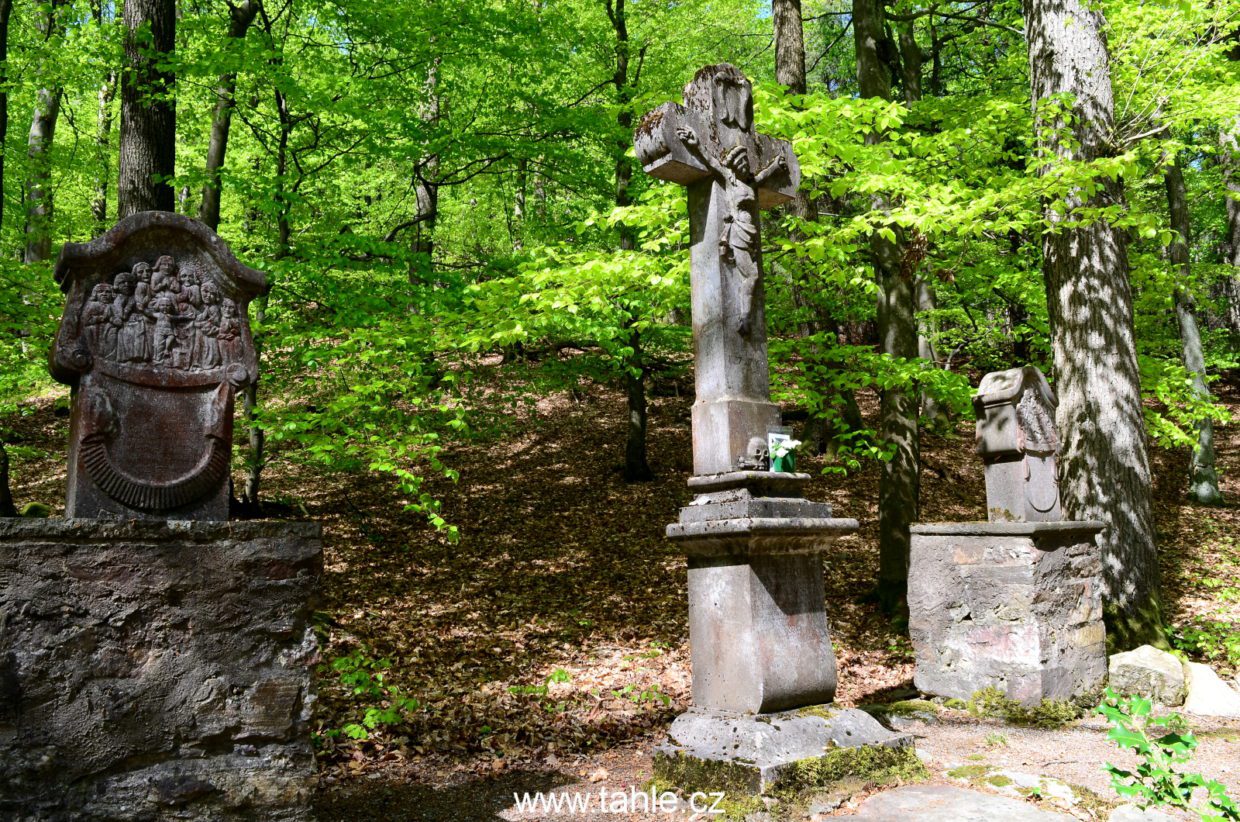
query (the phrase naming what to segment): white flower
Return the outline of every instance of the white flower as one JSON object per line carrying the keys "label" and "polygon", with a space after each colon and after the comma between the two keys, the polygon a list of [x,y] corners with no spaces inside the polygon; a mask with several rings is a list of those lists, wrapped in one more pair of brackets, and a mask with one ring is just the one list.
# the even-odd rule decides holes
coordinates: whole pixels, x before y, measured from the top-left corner
{"label": "white flower", "polygon": [[794,451],[797,447],[801,445],[801,441],[793,439],[785,439],[774,444],[771,450],[771,456],[774,458],[782,458]]}

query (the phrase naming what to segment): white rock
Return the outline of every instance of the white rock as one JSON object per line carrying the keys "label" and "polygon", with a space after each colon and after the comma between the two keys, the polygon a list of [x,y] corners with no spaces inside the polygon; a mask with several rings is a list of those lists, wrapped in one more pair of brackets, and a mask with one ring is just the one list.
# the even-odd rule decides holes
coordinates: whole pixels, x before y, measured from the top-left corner
{"label": "white rock", "polygon": [[1187,712],[1204,716],[1240,717],[1240,694],[1231,688],[1207,665],[1189,662],[1187,666],[1187,679],[1188,693],[1184,708]]}
{"label": "white rock", "polygon": [[1177,706],[1183,702],[1185,691],[1185,672],[1179,659],[1173,655],[1149,645],[1144,645],[1136,649],[1113,655],[1109,658],[1109,686],[1123,695],[1139,695],[1147,697],[1162,705]]}

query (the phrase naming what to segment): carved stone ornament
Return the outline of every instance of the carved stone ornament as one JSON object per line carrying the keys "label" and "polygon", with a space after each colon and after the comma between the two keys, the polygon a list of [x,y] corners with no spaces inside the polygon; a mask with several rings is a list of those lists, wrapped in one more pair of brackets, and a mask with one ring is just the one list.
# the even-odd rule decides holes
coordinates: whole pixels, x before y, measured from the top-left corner
{"label": "carved stone ornament", "polygon": [[973,400],[977,417],[977,449],[986,465],[987,504],[989,521],[1062,521],[1056,463],[1059,441],[1054,419],[1057,400],[1046,379],[1036,367],[1027,366],[989,374],[984,377]]}
{"label": "carved stone ornament", "polygon": [[73,386],[67,517],[227,520],[234,392],[256,381],[259,369],[248,320],[248,301],[269,289],[264,274],[241,264],[214,231],[198,221],[169,212],[142,212],[124,219],[104,235],[86,244],[66,243],[56,264],[55,277],[67,299],[50,358],[50,372],[57,381]]}

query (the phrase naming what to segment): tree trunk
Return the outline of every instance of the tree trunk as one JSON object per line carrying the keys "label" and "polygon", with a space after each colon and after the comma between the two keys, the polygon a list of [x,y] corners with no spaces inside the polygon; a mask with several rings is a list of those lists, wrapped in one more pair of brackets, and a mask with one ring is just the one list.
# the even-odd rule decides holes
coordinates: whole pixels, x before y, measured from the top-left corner
{"label": "tree trunk", "polygon": [[[3,224],[4,198],[4,159],[5,153],[3,149],[6,144],[8,125],[8,91],[7,54],[9,23],[13,5],[12,0],[0,0],[0,228]],[[6,489],[0,488],[0,494]]]}
{"label": "tree trunk", "polygon": [[775,44],[776,78],[779,84],[786,87],[791,94],[805,94],[807,89],[802,11],[801,0],[773,0],[772,9],[775,30],[774,34]]}
{"label": "tree trunk", "polygon": [[[1180,282],[1185,283],[1190,281],[1191,274],[1189,248],[1191,225],[1185,184],[1181,167],[1177,163],[1167,163],[1164,174],[1171,228],[1179,234],[1168,249],[1171,261],[1181,272]],[[1180,333],[1183,361],[1192,378],[1194,394],[1208,402],[1211,398],[1205,379],[1206,373],[1203,349],[1192,295],[1184,286],[1180,285],[1175,288],[1174,301]],[[1206,418],[1197,424],[1197,443],[1190,457],[1188,497],[1201,504],[1218,505],[1223,503],[1215,462],[1215,452],[1212,420]]]}
{"label": "tree trunk", "polygon": [[[1077,193],[1046,207],[1051,230],[1043,235],[1043,275],[1046,283],[1059,406],[1061,496],[1066,518],[1074,520],[1100,520],[1108,526],[1098,539],[1103,555],[1105,607],[1109,638],[1118,651],[1150,642],[1166,647],[1159,588],[1159,572],[1150,505],[1151,481],[1144,430],[1125,233],[1103,219],[1078,228],[1063,225],[1064,215],[1084,206],[1092,209],[1122,206],[1123,183],[1101,180],[1099,191],[1087,200]],[[1102,15],[1083,0],[1063,0],[1056,4],[1023,0],[1034,109],[1043,155],[1071,161],[1090,161],[1111,151],[1113,100]],[[1062,141],[1057,127],[1037,116],[1040,104],[1059,94],[1074,98],[1073,137]]]}
{"label": "tree trunk", "polygon": [[[439,213],[439,181],[441,159],[437,153],[426,157],[414,170],[417,214],[411,244],[412,259],[410,264],[409,275],[410,283],[434,284],[434,272],[435,235]],[[432,128],[436,127],[441,117],[441,108],[439,88],[439,71],[440,59],[436,57],[429,67],[425,83],[426,103],[421,113],[421,119]]]}
{"label": "tree trunk", "polygon": [[[933,285],[926,277],[917,277],[915,286],[916,292],[917,323],[918,337],[917,341],[918,357],[938,368],[937,353],[934,347],[933,337],[937,331],[937,324],[928,314],[936,309],[937,300]],[[922,392],[920,412],[930,425],[937,423],[943,419],[943,410],[937,400],[927,393]]]}
{"label": "tree trunk", "polygon": [[108,196],[111,173],[110,158],[111,154],[110,139],[112,124],[111,104],[115,96],[117,77],[113,70],[100,86],[98,95],[97,127],[95,140],[96,154],[96,169],[95,190],[91,205],[91,213],[98,230],[106,229]]}
{"label": "tree trunk", "polygon": [[1223,245],[1224,261],[1232,266],[1234,270],[1223,282],[1224,311],[1223,322],[1235,340],[1240,340],[1240,136],[1240,118],[1236,118],[1231,125],[1220,132],[1220,143],[1223,175],[1225,186],[1225,203],[1227,219],[1227,234]]}
{"label": "tree trunk", "polygon": [[[918,519],[920,454],[918,419],[918,392],[894,386],[881,392],[879,434],[895,451],[891,459],[883,463],[879,486],[880,567],[877,594],[886,611],[899,610],[906,597],[910,534],[909,525]],[[875,232],[868,241],[879,290],[877,324],[882,352],[894,358],[911,359],[918,357],[914,272],[905,264],[902,232],[894,225],[895,242]],[[882,0],[853,0],[853,21],[859,88],[862,97],[891,99],[891,76],[879,52],[890,53],[894,46],[886,39]],[[875,210],[884,211],[890,207],[885,197],[878,196],[872,205]],[[871,133],[865,138],[872,143],[883,139],[880,133]]]}
{"label": "tree trunk", "polygon": [[175,45],[175,0],[126,0],[124,7],[126,69],[122,74],[118,198],[118,217],[123,218],[141,211],[151,210],[174,211],[175,197],[170,178],[175,174],[175,77],[169,72],[160,69],[160,63],[170,61]]}
{"label": "tree trunk", "polygon": [[0,440],[0,517],[16,517],[18,513],[15,507],[11,493],[9,477],[9,459],[3,442]]}
{"label": "tree trunk", "polygon": [[[243,411],[249,426],[249,451],[247,476],[241,500],[250,516],[257,516],[261,511],[260,495],[262,472],[265,466],[265,431],[257,421],[258,397],[258,381],[246,387],[243,399]],[[260,329],[265,318],[268,296],[262,295],[254,301],[255,309],[255,322]],[[261,356],[261,334],[256,334],[254,340],[256,356]]]}
{"label": "tree trunk", "polygon": [[[221,190],[220,173],[224,167],[232,115],[235,106],[236,72],[230,71],[219,76],[206,161],[206,181],[203,187],[198,218],[214,230],[218,230],[221,205]],[[229,39],[236,44],[243,41],[259,10],[259,0],[244,0],[238,5],[229,5],[230,16]]]}
{"label": "tree trunk", "polygon": [[[632,204],[629,189],[633,173],[632,164],[627,154],[632,140],[633,114],[631,108],[633,88],[630,76],[630,45],[626,14],[626,0],[606,0],[607,12],[612,23],[616,41],[613,81],[618,105],[616,120],[617,130],[613,148],[614,172],[614,203],[618,208]],[[647,374],[642,352],[640,333],[632,329],[630,337],[631,354],[622,363],[626,388],[628,419],[624,472],[626,482],[650,480],[654,475],[648,463],[646,438],[648,423],[648,414],[645,383]],[[634,229],[622,222],[618,225],[620,249],[630,252],[637,247]]]}
{"label": "tree trunk", "polygon": [[41,88],[36,91],[36,100],[28,142],[29,178],[26,189],[26,214],[24,263],[46,260],[50,257],[52,223],[54,208],[51,181],[51,156],[62,94],[61,88]]}

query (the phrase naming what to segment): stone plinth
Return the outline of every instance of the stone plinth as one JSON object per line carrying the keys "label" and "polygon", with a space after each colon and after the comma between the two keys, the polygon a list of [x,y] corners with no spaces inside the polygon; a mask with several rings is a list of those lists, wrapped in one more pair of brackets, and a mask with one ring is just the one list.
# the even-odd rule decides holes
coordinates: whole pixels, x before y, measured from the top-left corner
{"label": "stone plinth", "polygon": [[655,750],[654,772],[657,779],[690,792],[762,793],[784,781],[816,784],[900,767],[908,761],[917,762],[910,735],[891,733],[868,714],[857,709],[837,709],[819,706],[807,711],[789,711],[758,716],[694,709],[678,717],[670,728],[668,742]]}
{"label": "stone plinth", "polygon": [[1107,663],[1101,600],[1101,556],[1093,538],[1105,527],[1101,522],[1063,522],[919,524],[913,526],[908,594],[911,637],[916,656],[915,684],[922,692],[965,700],[982,688],[995,687],[1024,704],[1036,704],[1045,698],[1065,700],[1097,693],[1106,681]]}
{"label": "stone plinth", "polygon": [[691,487],[701,492],[667,530],[667,535],[689,558],[688,582],[694,706],[700,709],[759,713],[830,702],[836,690],[836,665],[827,621],[820,554],[835,540],[858,529],[857,520],[834,518],[829,504],[809,502],[798,494],[808,475],[764,472],[732,472],[691,479]]}
{"label": "stone plinth", "polygon": [[23,819],[305,820],[315,767],[310,741],[311,670],[318,648],[310,623],[321,572],[321,528],[311,523],[247,522],[184,522],[0,519],[0,817]]}

